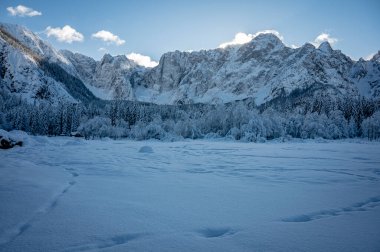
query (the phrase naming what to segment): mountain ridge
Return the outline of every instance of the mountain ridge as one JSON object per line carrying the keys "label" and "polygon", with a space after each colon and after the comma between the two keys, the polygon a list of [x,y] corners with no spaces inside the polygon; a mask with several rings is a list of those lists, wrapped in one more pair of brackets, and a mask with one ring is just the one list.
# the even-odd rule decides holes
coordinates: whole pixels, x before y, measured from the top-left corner
{"label": "mountain ridge", "polygon": [[[232,45],[222,48],[189,52],[174,51],[163,54],[157,67],[147,68],[138,65],[124,55],[112,56],[106,53],[99,62],[87,56],[65,50],[58,51],[23,26],[7,24],[0,24],[1,29],[12,36],[37,57],[42,57],[50,64],[54,64],[68,75],[82,83],[80,89],[84,96],[77,97],[68,91],[68,83],[62,83],[62,79],[56,80],[44,71],[22,48],[12,47],[2,34],[0,42],[1,48],[0,55],[2,60],[1,77],[9,90],[22,93],[24,97],[31,99],[43,86],[48,88],[52,99],[65,99],[71,101],[80,101],[97,98],[109,100],[114,99],[149,102],[160,104],[221,103],[251,98],[259,105],[281,96],[287,96],[297,89],[305,89],[317,84],[324,84],[327,88],[323,92],[335,96],[340,95],[363,96],[369,98],[380,98],[380,68],[379,53],[373,56],[371,60],[354,61],[339,50],[334,50],[328,42],[324,42],[317,47],[308,43],[298,48],[287,47],[275,34],[260,34],[247,43],[240,45]],[[89,95],[86,89],[95,96]]]}

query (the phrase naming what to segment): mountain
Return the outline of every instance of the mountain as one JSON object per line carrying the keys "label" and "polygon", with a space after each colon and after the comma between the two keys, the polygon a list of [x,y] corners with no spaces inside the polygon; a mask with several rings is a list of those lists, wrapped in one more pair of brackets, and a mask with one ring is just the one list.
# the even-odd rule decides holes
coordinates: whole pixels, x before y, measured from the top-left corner
{"label": "mountain", "polygon": [[76,101],[65,89],[63,85],[44,73],[41,69],[39,62],[44,58],[48,59],[52,62],[60,62],[67,63],[65,58],[60,55],[55,49],[45,43],[37,36],[21,26],[5,24],[0,24],[0,76],[7,89],[14,93],[18,93],[30,100],[42,99],[55,100],[66,100],[74,102]]}
{"label": "mountain", "polygon": [[125,57],[127,56],[119,56],[113,57],[107,53],[99,63],[91,58],[77,53],[75,54],[69,51],[57,51],[50,45],[42,40],[36,35],[24,27],[10,24],[0,24],[0,44],[1,76],[2,82],[9,91],[13,93],[17,93],[31,102],[37,101],[41,99],[55,103],[61,100],[71,102],[89,102],[98,98],[111,100],[116,98],[123,99],[134,100],[134,96],[129,79],[132,74],[143,70],[144,69]]}
{"label": "mountain", "polygon": [[84,55],[66,50],[59,51],[74,67],[76,71],[76,74],[97,97],[107,100],[115,99],[136,100],[135,96],[131,81],[131,80],[135,74],[145,70],[145,68],[138,66],[135,62],[130,60],[124,55],[116,56],[114,57],[106,53],[100,61],[96,61],[93,59]]}
{"label": "mountain", "polygon": [[248,43],[237,46],[231,46],[224,49],[218,49],[188,53],[176,51],[164,54],[160,60],[160,64],[143,76],[142,84],[155,91],[152,100],[156,102],[165,101],[164,97],[170,97],[169,103],[216,102],[226,102],[251,97],[255,99],[256,104],[261,104],[276,97],[289,95],[292,91],[314,87],[318,90],[334,95],[348,95],[372,97],[379,97],[380,86],[378,84],[380,79],[379,62],[375,60],[355,62],[338,50],[333,50],[328,42],[324,42],[317,48],[308,43],[297,49],[288,48],[274,34],[261,34]]}
{"label": "mountain", "polygon": [[17,25],[0,24],[0,58],[1,62],[0,69],[3,88],[5,88],[12,93],[17,93],[30,102],[35,102],[41,100],[46,100],[55,103],[62,101],[88,103],[97,99],[86,87],[80,79],[75,76],[76,70],[66,58],[52,47],[43,41],[37,36],[25,28]]}
{"label": "mountain", "polygon": [[358,61],[354,63],[351,69],[351,75],[350,75],[352,82],[356,83],[360,93],[364,96],[369,97],[380,97],[380,51],[372,57],[372,59],[367,61],[362,58]]}
{"label": "mountain", "polygon": [[178,51],[165,53],[161,58],[156,68],[145,68],[124,56],[112,56],[107,54],[99,61],[83,55],[65,50],[58,51],[23,26],[0,23],[0,76],[3,84],[9,91],[20,94],[31,101],[42,99],[51,101],[64,100],[72,102],[90,102],[97,99],[119,99],[167,104],[208,103],[220,103],[251,98],[259,105],[279,97],[285,97],[296,91],[313,89],[313,94],[320,93],[332,96],[347,96],[374,98],[380,98],[380,53],[376,54],[371,60],[354,61],[340,51],[332,48],[328,42],[324,42],[317,48],[308,43],[296,49],[288,47],[274,34],[260,34],[246,44],[208,50],[189,52]]}

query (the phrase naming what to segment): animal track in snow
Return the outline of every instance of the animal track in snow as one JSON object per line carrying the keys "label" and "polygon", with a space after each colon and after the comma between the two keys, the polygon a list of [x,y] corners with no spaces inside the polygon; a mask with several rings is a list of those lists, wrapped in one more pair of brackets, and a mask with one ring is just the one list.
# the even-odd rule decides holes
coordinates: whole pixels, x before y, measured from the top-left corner
{"label": "animal track in snow", "polygon": [[67,252],[82,251],[96,250],[110,248],[116,246],[122,245],[146,235],[147,234],[139,233],[134,233],[130,234],[125,234],[117,235],[107,238],[97,238],[94,242],[90,243],[87,243],[74,246],[68,248],[63,250]]}
{"label": "animal track in snow", "polygon": [[43,207],[34,213],[29,219],[24,222],[19,224],[15,227],[9,230],[8,230],[1,235],[2,237],[0,240],[0,247],[12,241],[21,235],[32,226],[32,223],[44,215],[52,211],[57,205],[60,198],[66,193],[67,193],[70,188],[75,185],[76,181],[70,181],[66,187],[59,193],[54,197]]}
{"label": "animal track in snow", "polygon": [[376,197],[369,198],[368,200],[361,202],[355,203],[348,207],[338,208],[337,209],[323,210],[307,214],[298,215],[282,219],[283,222],[307,222],[315,220],[334,216],[338,216],[352,212],[367,211],[373,208],[380,206],[380,196],[376,196]]}

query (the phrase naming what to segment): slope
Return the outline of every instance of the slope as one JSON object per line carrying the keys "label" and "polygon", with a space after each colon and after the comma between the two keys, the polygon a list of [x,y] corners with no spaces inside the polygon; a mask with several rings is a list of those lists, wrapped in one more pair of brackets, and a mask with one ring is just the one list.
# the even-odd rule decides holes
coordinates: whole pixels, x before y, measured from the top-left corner
{"label": "slope", "polygon": [[[44,50],[36,53],[36,47],[33,49],[24,42],[24,44],[10,32],[14,31],[22,31],[26,37],[29,33],[18,26],[1,24],[0,29],[1,44],[2,48],[1,53],[1,71],[3,80],[8,78],[8,89],[15,92],[34,91],[34,95],[30,94],[27,98],[44,99],[48,99],[54,102],[55,98],[66,99],[70,101],[78,101],[88,103],[97,99],[85,86],[82,81],[70,73],[59,64],[57,62],[65,60],[64,58],[54,58]],[[26,70],[24,74],[17,68],[18,65]],[[41,46],[40,38],[33,37]],[[19,82],[22,86],[16,87]],[[32,90],[29,88],[34,84]],[[38,78],[30,78],[35,76]]]}

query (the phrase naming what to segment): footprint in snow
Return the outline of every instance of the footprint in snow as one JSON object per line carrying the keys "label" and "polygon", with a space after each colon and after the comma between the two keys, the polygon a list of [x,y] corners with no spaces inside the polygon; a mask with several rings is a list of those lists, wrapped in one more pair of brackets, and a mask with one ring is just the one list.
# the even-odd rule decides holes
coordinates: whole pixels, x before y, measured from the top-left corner
{"label": "footprint in snow", "polygon": [[236,231],[230,228],[226,227],[222,228],[208,228],[197,230],[197,233],[203,237],[206,238],[215,238],[219,237],[228,236],[232,235],[236,233]]}
{"label": "footprint in snow", "polygon": [[285,218],[282,219],[283,222],[307,222],[316,220],[329,217],[334,217],[354,212],[359,212],[368,211],[376,207],[380,207],[380,196],[375,196],[377,197],[373,197],[361,202],[358,202],[347,207],[333,209],[323,210],[306,214],[303,214],[289,217]]}

